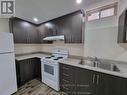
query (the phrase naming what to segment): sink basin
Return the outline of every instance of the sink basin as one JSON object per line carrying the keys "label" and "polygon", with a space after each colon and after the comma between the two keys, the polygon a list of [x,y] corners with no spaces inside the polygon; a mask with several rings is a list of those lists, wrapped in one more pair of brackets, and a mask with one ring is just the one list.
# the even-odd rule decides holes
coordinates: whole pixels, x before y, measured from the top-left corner
{"label": "sink basin", "polygon": [[119,72],[120,71],[116,65],[115,64],[105,63],[101,63],[103,64],[99,64],[98,67],[99,68],[107,70]]}
{"label": "sink basin", "polygon": [[93,61],[87,60],[82,61],[80,64],[83,65],[85,65],[98,68],[111,71],[120,72],[120,71],[116,65],[111,63],[98,63],[98,65],[96,65]]}

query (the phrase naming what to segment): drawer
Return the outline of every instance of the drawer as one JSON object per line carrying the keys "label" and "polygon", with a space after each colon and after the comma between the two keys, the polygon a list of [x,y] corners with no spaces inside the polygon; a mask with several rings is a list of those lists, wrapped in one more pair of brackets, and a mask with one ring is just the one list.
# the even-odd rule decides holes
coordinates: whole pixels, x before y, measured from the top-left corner
{"label": "drawer", "polygon": [[73,83],[74,78],[75,78],[73,74],[73,76],[71,75],[66,74],[62,73],[61,73],[60,77],[61,75],[61,81],[63,79],[68,81],[71,82],[72,81]]}
{"label": "drawer", "polygon": [[72,67],[64,65],[61,65],[61,69],[64,70],[70,71],[68,70],[72,69]]}
{"label": "drawer", "polygon": [[60,70],[62,75],[67,76],[72,76],[74,72],[74,68],[72,66],[64,65],[60,65]]}

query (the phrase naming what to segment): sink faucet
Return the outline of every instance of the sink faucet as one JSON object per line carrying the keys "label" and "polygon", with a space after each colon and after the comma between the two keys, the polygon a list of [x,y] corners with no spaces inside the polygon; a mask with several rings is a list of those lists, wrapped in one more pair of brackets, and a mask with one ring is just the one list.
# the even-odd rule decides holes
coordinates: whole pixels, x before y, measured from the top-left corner
{"label": "sink faucet", "polygon": [[101,65],[101,62],[96,56],[93,61],[94,65],[94,67],[98,67],[99,65],[100,63]]}

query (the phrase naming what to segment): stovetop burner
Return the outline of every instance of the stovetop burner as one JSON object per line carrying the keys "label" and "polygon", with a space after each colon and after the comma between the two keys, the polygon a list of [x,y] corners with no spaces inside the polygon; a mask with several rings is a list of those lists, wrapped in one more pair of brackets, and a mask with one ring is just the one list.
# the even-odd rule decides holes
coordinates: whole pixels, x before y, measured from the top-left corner
{"label": "stovetop burner", "polygon": [[64,57],[58,57],[58,59],[62,59]]}
{"label": "stovetop burner", "polygon": [[56,56],[51,55],[53,56],[46,57],[44,58],[49,59],[54,57]]}
{"label": "stovetop burner", "polygon": [[51,57],[56,57],[53,55],[51,55]]}
{"label": "stovetop burner", "polygon": [[63,57],[56,57],[52,55],[53,56],[45,57],[47,59],[51,59],[56,60],[63,59]]}
{"label": "stovetop burner", "polygon": [[63,59],[63,57],[58,57],[53,60],[56,60]]}
{"label": "stovetop burner", "polygon": [[50,59],[52,57],[45,57],[46,59]]}
{"label": "stovetop burner", "polygon": [[60,60],[56,58],[56,59],[53,60]]}

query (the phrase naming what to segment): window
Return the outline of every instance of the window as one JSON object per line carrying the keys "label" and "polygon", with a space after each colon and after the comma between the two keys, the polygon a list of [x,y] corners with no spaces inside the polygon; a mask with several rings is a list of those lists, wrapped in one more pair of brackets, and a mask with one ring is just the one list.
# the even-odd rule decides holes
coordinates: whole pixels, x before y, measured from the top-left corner
{"label": "window", "polygon": [[99,19],[99,12],[95,12],[97,13],[93,13],[88,16],[88,21]]}
{"label": "window", "polygon": [[101,17],[102,18],[112,16],[114,16],[115,12],[115,9],[114,8],[110,8],[108,9],[102,10],[100,15]]}
{"label": "window", "polygon": [[87,12],[87,21],[90,21],[99,19],[112,16],[115,16],[117,12],[117,3],[115,3],[110,5],[109,5],[95,9]]}

